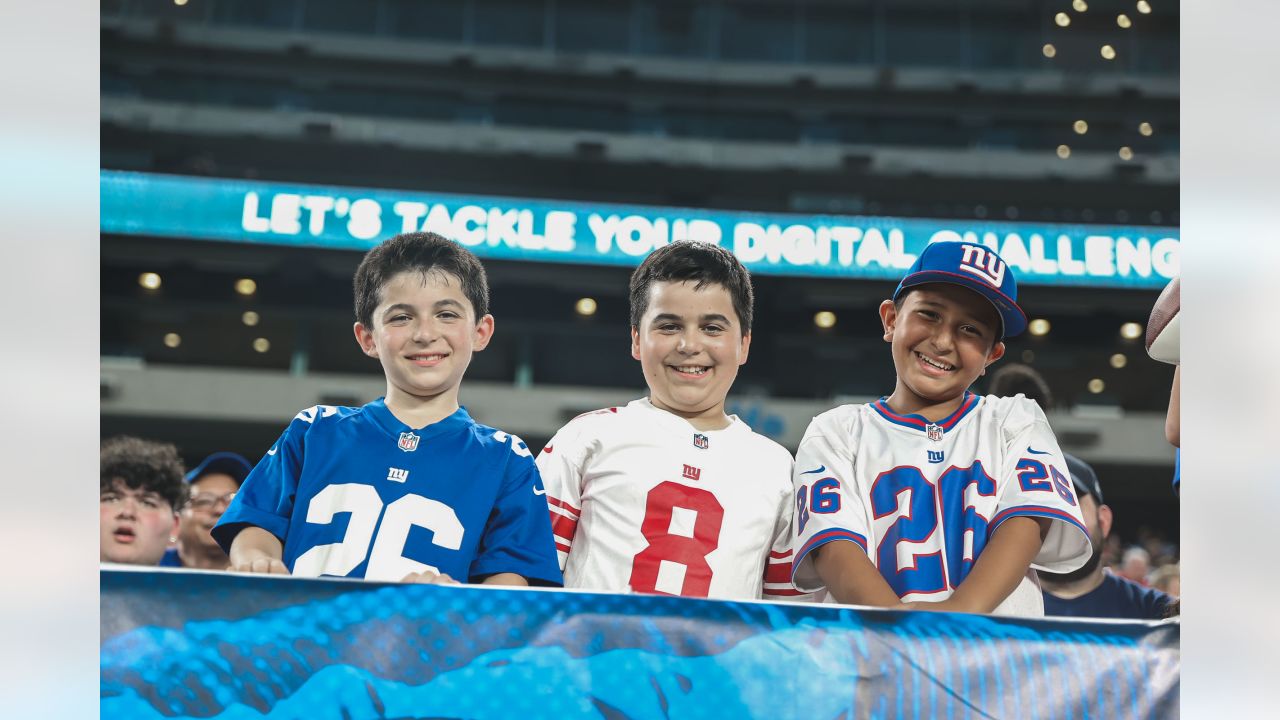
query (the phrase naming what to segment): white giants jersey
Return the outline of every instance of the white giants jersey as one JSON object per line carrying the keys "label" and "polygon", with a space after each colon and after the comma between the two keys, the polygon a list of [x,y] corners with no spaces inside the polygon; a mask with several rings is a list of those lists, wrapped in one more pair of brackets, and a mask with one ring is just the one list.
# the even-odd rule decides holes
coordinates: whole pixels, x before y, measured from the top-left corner
{"label": "white giants jersey", "polygon": [[[1041,408],[1024,397],[979,397],[967,391],[958,410],[934,424],[917,415],[898,415],[884,402],[841,406],[815,417],[802,439],[794,466],[796,553],[793,578],[797,588],[810,592],[823,586],[809,553],[827,542],[847,540],[862,548],[903,601],[940,601],[949,597],[965,578],[993,532],[1009,517],[1026,516],[1051,519],[1051,528],[1031,566],[1060,574],[1082,567],[1092,552],[1065,461]],[[1028,578],[994,611],[998,614],[1043,615],[1039,588]]]}
{"label": "white giants jersey", "polygon": [[633,592],[734,599],[805,599],[791,584],[791,456],[782,446],[756,433],[734,415],[727,429],[700,432],[684,419],[641,399],[622,406],[584,414],[567,423],[548,443],[536,460],[548,495],[554,535],[566,587],[615,592]]}

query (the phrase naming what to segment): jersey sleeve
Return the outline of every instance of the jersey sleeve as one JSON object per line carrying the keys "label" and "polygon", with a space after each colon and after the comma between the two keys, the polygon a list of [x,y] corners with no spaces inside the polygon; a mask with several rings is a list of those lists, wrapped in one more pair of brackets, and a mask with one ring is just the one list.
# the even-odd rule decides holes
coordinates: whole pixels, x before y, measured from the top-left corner
{"label": "jersey sleeve", "polygon": [[835,541],[850,541],[867,551],[869,531],[863,499],[859,495],[853,472],[852,430],[838,409],[819,416],[811,423],[800,443],[793,471],[794,528],[792,545],[796,548],[791,579],[798,590],[808,592],[819,590],[823,585],[810,554],[824,544]]}
{"label": "jersey sleeve", "polygon": [[[562,574],[556,559],[550,523],[543,496],[545,492],[536,466],[526,450],[525,455],[515,454],[506,465],[506,476],[489,518],[476,558],[471,564],[469,581],[478,581],[486,576],[505,572],[517,574],[527,579],[531,585],[563,586]],[[522,447],[524,443],[513,435],[511,441],[513,448]]]}
{"label": "jersey sleeve", "polygon": [[1005,464],[997,481],[1001,487],[995,513],[988,523],[987,533],[989,538],[1002,523],[1010,518],[1021,516],[1045,518],[1051,521],[1051,527],[1032,563],[1033,567],[1051,572],[1063,573],[1079,568],[1089,559],[1092,550],[1066,462],[1044,414],[1034,402],[1017,397],[1021,406],[1011,413],[1007,428]]}
{"label": "jersey sleeve", "polygon": [[814,600],[813,594],[797,589],[792,582],[794,550],[793,543],[793,514],[788,494],[781,506],[780,516],[766,564],[762,589],[762,598],[766,600],[785,600],[795,602],[810,602]]}
{"label": "jersey sleeve", "polygon": [[537,457],[536,463],[546,490],[546,504],[549,511],[552,530],[560,568],[564,570],[581,514],[582,485],[585,450],[581,443],[580,421],[572,421],[554,435]]}
{"label": "jersey sleeve", "polygon": [[306,433],[311,421],[304,419],[305,410],[291,423],[244,480],[228,507],[211,531],[212,536],[222,549],[229,554],[231,545],[236,535],[245,527],[252,526],[264,529],[285,543],[302,468]]}

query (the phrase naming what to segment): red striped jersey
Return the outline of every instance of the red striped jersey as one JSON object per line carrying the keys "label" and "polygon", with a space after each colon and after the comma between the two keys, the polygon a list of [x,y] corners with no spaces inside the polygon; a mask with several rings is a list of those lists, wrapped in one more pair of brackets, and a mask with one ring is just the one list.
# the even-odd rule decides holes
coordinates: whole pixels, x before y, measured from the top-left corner
{"label": "red striped jersey", "polygon": [[782,446],[754,432],[734,415],[723,430],[699,431],[683,418],[653,406],[647,398],[623,406],[584,414],[567,423],[538,455],[537,462],[548,496],[554,535],[566,587],[616,592],[634,592],[717,598],[808,600],[791,585],[791,455]]}
{"label": "red striped jersey", "polygon": [[[1041,409],[1026,397],[982,397],[966,392],[959,407],[949,416],[932,423],[921,416],[896,414],[883,399],[874,403],[838,407],[814,418],[801,442],[794,465],[796,556],[793,578],[798,588],[813,591],[822,587],[811,553],[828,542],[853,542],[864,551],[903,601],[939,601],[948,598],[966,577],[990,537],[1007,518],[1025,516],[1051,519],[1051,528],[1031,566],[1060,574],[1080,567],[1092,552],[1063,455]],[[999,614],[1043,615],[1043,607],[1036,584],[1024,581],[995,612]]]}

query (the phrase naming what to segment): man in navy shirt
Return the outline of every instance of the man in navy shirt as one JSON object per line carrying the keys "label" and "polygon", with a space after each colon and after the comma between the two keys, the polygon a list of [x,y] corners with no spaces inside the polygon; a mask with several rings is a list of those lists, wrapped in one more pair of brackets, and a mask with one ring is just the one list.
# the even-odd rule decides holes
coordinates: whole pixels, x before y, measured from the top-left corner
{"label": "man in navy shirt", "polygon": [[1155,589],[1142,586],[1106,571],[1101,565],[1102,548],[1112,526],[1112,511],[1103,501],[1103,495],[1096,475],[1090,465],[1067,453],[1066,459],[1092,545],[1092,556],[1084,566],[1070,573],[1060,574],[1037,571],[1042,585],[1045,615],[1125,619],[1163,619],[1171,597]]}

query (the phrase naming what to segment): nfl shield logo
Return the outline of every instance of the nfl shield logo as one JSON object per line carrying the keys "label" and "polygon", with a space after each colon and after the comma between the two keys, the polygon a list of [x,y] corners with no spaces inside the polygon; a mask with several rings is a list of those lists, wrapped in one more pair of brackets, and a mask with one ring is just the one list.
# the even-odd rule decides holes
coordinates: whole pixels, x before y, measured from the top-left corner
{"label": "nfl shield logo", "polygon": [[943,430],[939,425],[930,423],[926,427],[926,433],[929,440],[933,442],[941,442],[943,438],[944,432]]}
{"label": "nfl shield logo", "polygon": [[693,441],[694,446],[700,449],[707,449],[709,446],[709,441],[708,437],[702,434],[694,434]]}
{"label": "nfl shield logo", "polygon": [[408,452],[412,452],[416,450],[419,443],[420,437],[411,432],[402,432],[399,437],[398,446],[402,451]]}

